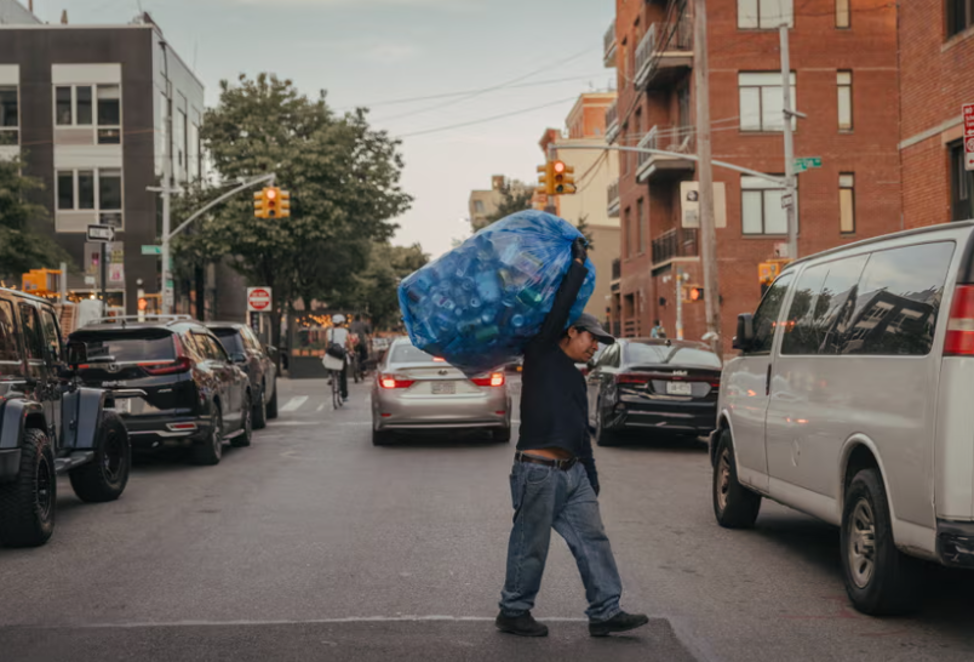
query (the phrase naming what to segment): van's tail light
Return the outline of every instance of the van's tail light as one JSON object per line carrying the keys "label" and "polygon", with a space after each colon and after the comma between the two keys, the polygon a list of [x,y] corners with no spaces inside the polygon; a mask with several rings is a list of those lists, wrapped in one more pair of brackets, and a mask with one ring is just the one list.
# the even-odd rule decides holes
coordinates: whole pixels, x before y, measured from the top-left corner
{"label": "van's tail light", "polygon": [[486,377],[476,378],[471,380],[476,386],[493,387],[499,387],[505,385],[505,375],[501,372],[496,372]]}
{"label": "van's tail light", "polygon": [[156,361],[150,362],[140,362],[138,365],[147,373],[154,376],[183,373],[192,369],[193,365],[193,361],[186,353],[179,337],[176,333],[172,335],[176,358],[174,361],[170,361],[160,362]]}
{"label": "van's tail light", "polygon": [[646,384],[650,381],[650,377],[646,375],[630,373],[620,373],[615,376],[615,382],[618,384]]}
{"label": "van's tail light", "polygon": [[955,291],[948,324],[944,350],[944,355],[955,356],[974,356],[974,285],[958,285]]}
{"label": "van's tail light", "polygon": [[403,379],[400,375],[382,374],[379,378],[379,383],[382,388],[387,389],[392,389],[407,388],[411,386],[415,383],[415,380]]}

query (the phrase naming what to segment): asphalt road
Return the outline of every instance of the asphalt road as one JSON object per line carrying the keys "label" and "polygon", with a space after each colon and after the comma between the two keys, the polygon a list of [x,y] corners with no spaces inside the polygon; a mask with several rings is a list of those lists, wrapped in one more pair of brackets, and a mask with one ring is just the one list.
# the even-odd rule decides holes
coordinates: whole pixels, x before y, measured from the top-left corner
{"label": "asphalt road", "polygon": [[139,463],[123,498],[113,504],[81,505],[65,480],[59,484],[57,531],[48,546],[31,550],[0,550],[0,661],[227,660],[620,660],[769,660],[945,661],[974,659],[974,575],[932,568],[923,610],[912,618],[872,619],[851,610],[838,573],[838,531],[785,508],[766,502],[755,531],[725,531],[714,524],[709,495],[710,469],[704,447],[654,438],[599,450],[603,515],[624,581],[623,607],[652,615],[651,625],[622,638],[590,639],[585,625],[583,589],[566,545],[555,535],[536,616],[552,627],[549,639],[525,640],[498,633],[493,628],[511,517],[507,480],[513,447],[473,435],[422,435],[381,449],[371,446],[367,389],[354,385],[351,406],[335,413],[323,381],[281,381],[281,416],[246,449],[228,449],[218,467],[194,467],[170,457]]}

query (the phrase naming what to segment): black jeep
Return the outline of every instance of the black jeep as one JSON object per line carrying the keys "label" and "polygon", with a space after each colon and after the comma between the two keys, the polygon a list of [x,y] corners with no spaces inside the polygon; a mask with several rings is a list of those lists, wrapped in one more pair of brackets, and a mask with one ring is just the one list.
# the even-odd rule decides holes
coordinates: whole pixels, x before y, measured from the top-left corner
{"label": "black jeep", "polygon": [[131,454],[127,430],[119,416],[109,408],[114,404],[105,389],[81,387],[67,365],[84,362],[84,346],[71,348],[72,358],[66,360],[57,316],[52,306],[43,299],[0,288],[0,544],[11,547],[37,546],[46,542],[54,531],[57,475],[67,472],[76,495],[85,502],[103,502],[117,499],[125,489],[129,477]]}

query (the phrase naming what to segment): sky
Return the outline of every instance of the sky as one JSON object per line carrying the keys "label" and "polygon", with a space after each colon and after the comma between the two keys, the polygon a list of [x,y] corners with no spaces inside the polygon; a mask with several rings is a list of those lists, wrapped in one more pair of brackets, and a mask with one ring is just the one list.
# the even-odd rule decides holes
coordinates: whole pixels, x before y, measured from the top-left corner
{"label": "sky", "polygon": [[[491,175],[500,174],[533,182],[544,156],[538,144],[546,127],[561,128],[579,93],[614,87],[615,71],[602,66],[603,36],[615,15],[615,0],[34,0],[35,12],[44,22],[58,22],[64,9],[73,24],[128,23],[143,8],[163,29],[166,39],[204,82],[208,107],[218,103],[219,81],[267,71],[291,80],[310,97],[326,89],[331,107],[343,111],[359,106],[369,107],[372,126],[401,138],[405,165],[401,185],[415,198],[411,210],[395,220],[400,226],[393,243],[406,245],[417,242],[434,257],[450,249],[453,240],[469,236],[467,200],[472,189],[489,189]],[[400,103],[390,102],[469,91],[480,93]],[[509,115],[492,121],[477,122],[500,115]]]}

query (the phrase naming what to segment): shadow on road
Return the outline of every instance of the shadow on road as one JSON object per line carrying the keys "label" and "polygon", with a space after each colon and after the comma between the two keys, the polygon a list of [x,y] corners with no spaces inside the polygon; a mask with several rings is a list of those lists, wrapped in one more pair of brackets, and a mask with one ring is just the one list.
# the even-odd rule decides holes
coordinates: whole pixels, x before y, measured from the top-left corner
{"label": "shadow on road", "polygon": [[506,447],[510,444],[493,440],[490,433],[482,430],[460,431],[454,430],[441,432],[426,430],[418,431],[397,432],[390,443],[382,448],[385,450],[431,449],[462,448],[480,448],[492,446]]}
{"label": "shadow on road", "polygon": [[641,451],[650,452],[663,450],[695,454],[706,453],[708,447],[705,440],[667,433],[651,432],[653,433],[628,433],[618,436],[612,446]]}

